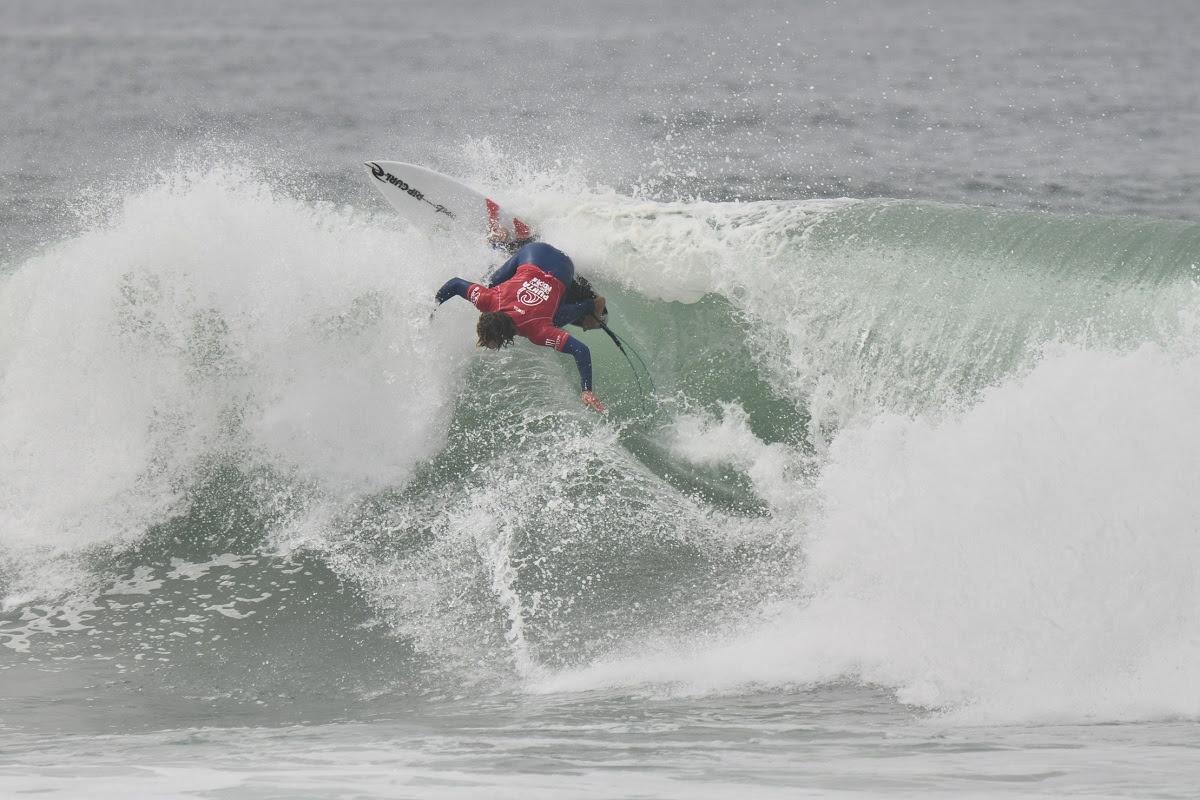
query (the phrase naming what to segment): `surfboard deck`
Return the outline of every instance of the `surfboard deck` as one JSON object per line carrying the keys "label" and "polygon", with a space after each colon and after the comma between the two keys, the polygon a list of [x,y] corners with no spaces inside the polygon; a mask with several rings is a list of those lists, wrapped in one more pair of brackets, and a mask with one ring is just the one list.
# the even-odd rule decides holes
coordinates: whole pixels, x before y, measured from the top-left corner
{"label": "surfboard deck", "polygon": [[373,184],[396,211],[413,224],[426,229],[462,230],[470,234],[484,236],[495,245],[511,245],[536,238],[531,227],[481,192],[455,179],[421,166],[400,162],[376,160],[365,163]]}

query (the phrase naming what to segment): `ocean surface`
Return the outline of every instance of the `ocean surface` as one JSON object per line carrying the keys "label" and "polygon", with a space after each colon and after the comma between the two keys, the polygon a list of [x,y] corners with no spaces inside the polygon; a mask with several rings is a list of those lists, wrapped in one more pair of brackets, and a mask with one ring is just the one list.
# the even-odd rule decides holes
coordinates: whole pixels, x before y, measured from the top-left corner
{"label": "ocean surface", "polygon": [[[1196,797],[1200,780],[1200,9],[1194,2],[630,2],[509,2],[9,0],[0,5],[0,723],[0,798],[397,798]],[[523,344],[497,354],[474,348],[473,309],[456,300],[431,317],[433,291],[451,276],[478,277],[496,260],[482,242],[411,228],[370,185],[365,160],[419,162],[485,189],[567,253],[609,301],[612,327],[631,345],[623,356],[601,332],[585,334],[606,416],[583,408],[571,359]]]}

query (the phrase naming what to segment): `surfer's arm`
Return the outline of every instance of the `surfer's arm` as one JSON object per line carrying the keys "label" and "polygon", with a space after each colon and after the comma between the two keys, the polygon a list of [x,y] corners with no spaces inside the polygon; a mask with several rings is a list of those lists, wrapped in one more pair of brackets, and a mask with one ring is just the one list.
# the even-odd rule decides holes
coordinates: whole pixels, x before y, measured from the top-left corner
{"label": "surfer's arm", "polygon": [[589,348],[574,337],[568,336],[562,348],[561,352],[569,354],[574,357],[581,381],[582,391],[590,391],[592,387],[592,368]]}
{"label": "surfer's arm", "polygon": [[560,328],[595,312],[595,298],[590,298],[581,302],[572,304],[561,304],[555,314],[553,320],[554,325]]}
{"label": "surfer's arm", "polygon": [[586,345],[573,337],[568,336],[560,352],[568,353],[574,357],[580,376],[582,391],[582,398],[585,405],[604,414],[605,408],[592,390],[592,370],[590,352]]}
{"label": "surfer's arm", "polygon": [[606,310],[605,299],[601,296],[596,296],[577,303],[561,305],[556,313],[553,321],[556,326],[561,328],[568,324],[577,324],[585,330],[593,330],[600,327],[605,318]]}
{"label": "surfer's arm", "polygon": [[436,294],[435,297],[439,305],[445,302],[453,296],[458,296],[468,300],[468,291],[472,283],[459,278],[452,278],[443,285]]}

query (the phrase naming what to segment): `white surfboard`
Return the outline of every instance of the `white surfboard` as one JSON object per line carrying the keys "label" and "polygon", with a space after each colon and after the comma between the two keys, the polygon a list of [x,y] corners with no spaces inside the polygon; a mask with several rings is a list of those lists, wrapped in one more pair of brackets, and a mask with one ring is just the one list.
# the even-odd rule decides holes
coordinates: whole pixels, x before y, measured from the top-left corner
{"label": "white surfboard", "polygon": [[372,183],[398,212],[413,224],[428,229],[457,229],[487,237],[493,243],[508,243],[532,239],[534,235],[529,226],[482,193],[453,178],[413,164],[389,161],[370,161],[365,164],[370,173]]}

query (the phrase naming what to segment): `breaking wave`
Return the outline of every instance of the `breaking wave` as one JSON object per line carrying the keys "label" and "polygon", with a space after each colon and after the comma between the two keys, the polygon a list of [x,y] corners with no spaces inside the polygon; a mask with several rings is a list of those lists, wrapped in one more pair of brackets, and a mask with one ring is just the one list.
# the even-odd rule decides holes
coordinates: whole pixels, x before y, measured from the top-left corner
{"label": "breaking wave", "polygon": [[534,692],[606,688],[710,693],[852,680],[892,688],[903,702],[982,719],[1200,717],[1200,697],[1187,677],[1197,657],[1200,549],[1195,536],[1200,359],[1194,348],[1200,226],[1186,223],[1044,215],[889,201],[663,203],[531,177],[513,184],[513,199],[609,298],[613,325],[643,356],[654,387],[601,335],[587,334],[607,417],[579,405],[570,363],[538,347],[476,353],[467,304],[447,304],[431,321],[432,293],[448,276],[482,274],[492,256],[481,244],[432,238],[399,222],[387,211],[305,201],[243,169],[198,170],[125,193],[92,229],[10,266],[0,283],[0,586],[8,670],[62,658],[198,696],[279,707],[299,691],[343,702],[513,684]]}

